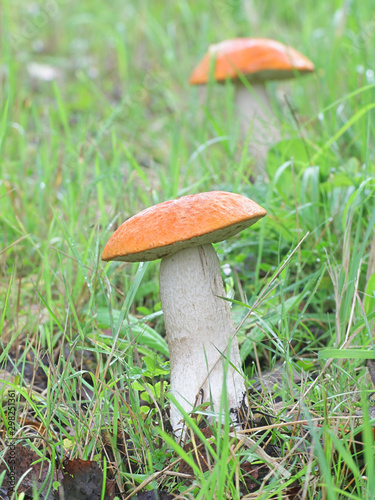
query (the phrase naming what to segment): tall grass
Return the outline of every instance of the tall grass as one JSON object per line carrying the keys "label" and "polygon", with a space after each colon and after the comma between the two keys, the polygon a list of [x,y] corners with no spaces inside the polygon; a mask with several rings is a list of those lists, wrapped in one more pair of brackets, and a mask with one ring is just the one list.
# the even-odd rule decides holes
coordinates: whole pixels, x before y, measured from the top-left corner
{"label": "tall grass", "polygon": [[[374,16],[371,2],[325,2],[195,1],[113,2],[57,0],[31,4],[22,0],[4,0],[0,7],[0,296],[1,366],[14,376],[1,386],[2,420],[7,426],[7,388],[16,388],[19,435],[26,435],[22,419],[28,416],[42,423],[49,460],[62,460],[65,455],[108,462],[125,499],[138,487],[164,489],[187,498],[281,498],[296,479],[302,486],[302,498],[373,498],[373,437],[366,396],[372,387],[362,358],[316,360],[320,349],[373,349],[375,271],[374,138]],[[222,263],[226,265],[225,284],[233,299],[232,312],[238,325],[250,310],[238,333],[244,370],[251,386],[255,376],[281,364],[282,380],[270,395],[254,396],[253,406],[274,417],[271,424],[302,420],[295,430],[274,428],[250,436],[282,447],[282,470],[271,464],[269,476],[257,492],[245,491],[244,462],[265,463],[256,446],[245,440],[241,445],[228,431],[228,422],[213,429],[213,439],[207,439],[192,416],[185,417],[210,458],[207,472],[172,439],[167,421],[169,367],[158,288],[158,262],[143,265],[100,262],[102,247],[117,226],[144,207],[188,193],[218,189],[233,191],[249,196],[267,209],[268,217],[241,235],[216,246]],[[285,139],[270,150],[264,178],[258,176],[240,132],[230,85],[210,86],[205,95],[188,85],[189,73],[211,43],[235,36],[270,36],[296,47],[316,63],[315,75],[269,86]],[[193,478],[178,471],[183,459],[191,466]],[[27,440],[42,456],[41,438]],[[284,268],[279,267],[305,237]],[[46,385],[34,383],[38,374]],[[51,81],[46,76],[51,69],[55,76]],[[364,441],[354,449],[353,440]]]}

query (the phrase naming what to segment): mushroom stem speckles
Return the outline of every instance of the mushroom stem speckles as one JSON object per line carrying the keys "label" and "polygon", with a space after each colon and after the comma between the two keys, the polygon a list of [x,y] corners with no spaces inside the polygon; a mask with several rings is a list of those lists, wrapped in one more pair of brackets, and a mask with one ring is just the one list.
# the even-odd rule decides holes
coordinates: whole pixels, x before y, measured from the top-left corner
{"label": "mushroom stem speckles", "polygon": [[[162,259],[160,270],[160,291],[171,364],[171,393],[186,412],[190,413],[198,403],[209,402],[213,412],[218,413],[223,392],[223,384],[226,384],[228,403],[231,413],[235,413],[246,397],[246,389],[244,379],[241,373],[241,364],[239,350],[229,303],[224,298],[225,294],[218,256],[210,243],[205,245],[186,249]],[[171,410],[171,424],[177,436],[181,433],[181,415],[173,404]]]}

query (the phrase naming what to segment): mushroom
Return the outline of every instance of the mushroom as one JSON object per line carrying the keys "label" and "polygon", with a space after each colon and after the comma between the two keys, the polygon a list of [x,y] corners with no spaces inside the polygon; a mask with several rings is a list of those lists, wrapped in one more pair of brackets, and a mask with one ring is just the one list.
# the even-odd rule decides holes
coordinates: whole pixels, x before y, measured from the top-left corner
{"label": "mushroom", "polygon": [[[149,261],[161,258],[160,275],[160,292],[171,365],[170,382],[171,394],[188,414],[203,402],[211,402],[213,412],[219,412],[225,378],[229,409],[234,423],[238,422],[238,410],[246,405],[247,397],[235,328],[228,302],[224,299],[225,295],[219,259],[212,245],[234,235],[253,224],[266,215],[266,211],[255,202],[241,195],[219,191],[214,191],[184,196],[175,200],[160,203],[144,210],[124,222],[111,237],[104,248],[101,258],[105,261],[112,260],[134,262]],[[181,436],[181,413],[172,403],[171,408],[171,424],[176,435]]]}
{"label": "mushroom", "polygon": [[[285,79],[293,77],[297,74],[303,75],[314,71],[314,65],[309,59],[293,48],[271,39],[257,38],[234,38],[210,46],[208,52],[194,69],[190,77],[190,85],[205,84],[209,81],[212,67],[212,77],[219,82],[224,82],[228,79],[232,80],[235,86],[235,95],[236,105],[240,115],[242,132],[246,137],[251,127],[250,150],[258,164],[266,159],[269,146],[281,140],[280,125],[272,109],[265,85],[265,81]],[[240,79],[239,74],[244,77],[252,84],[252,90],[248,89]]]}

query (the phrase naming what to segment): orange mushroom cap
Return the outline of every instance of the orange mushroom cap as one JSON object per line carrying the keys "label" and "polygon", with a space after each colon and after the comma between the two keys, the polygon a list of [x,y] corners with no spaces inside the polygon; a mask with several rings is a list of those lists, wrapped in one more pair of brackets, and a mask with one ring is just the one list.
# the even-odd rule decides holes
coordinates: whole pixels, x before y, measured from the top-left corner
{"label": "orange mushroom cap", "polygon": [[241,195],[219,191],[208,192],[184,196],[175,200],[168,201],[155,205],[140,212],[123,223],[110,238],[103,251],[101,258],[105,261],[114,260],[136,262],[155,260],[172,254],[185,248],[222,241],[234,235],[253,224],[266,215],[266,211],[255,202]]}
{"label": "orange mushroom cap", "polygon": [[209,81],[211,64],[214,64],[213,77],[218,81],[224,81],[228,78],[237,80],[239,73],[245,76],[250,80],[256,80],[283,79],[293,77],[296,71],[302,74],[314,71],[314,64],[306,57],[295,49],[275,40],[262,38],[234,38],[210,46],[208,52],[192,72],[190,79],[190,84],[204,84]]}

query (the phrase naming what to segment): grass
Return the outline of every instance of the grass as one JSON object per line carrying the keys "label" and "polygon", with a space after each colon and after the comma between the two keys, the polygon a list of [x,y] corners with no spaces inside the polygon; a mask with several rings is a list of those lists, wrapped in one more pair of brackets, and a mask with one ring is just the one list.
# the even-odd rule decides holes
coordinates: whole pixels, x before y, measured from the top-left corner
{"label": "grass", "polygon": [[[364,348],[373,352],[375,270],[374,135],[374,18],[370,2],[294,2],[194,1],[114,2],[56,0],[31,4],[22,0],[5,0],[0,7],[0,294],[1,368],[13,376],[0,386],[3,427],[9,429],[9,389],[16,390],[17,432],[56,469],[65,456],[98,461],[128,499],[136,488],[159,489],[188,498],[284,498],[297,479],[302,486],[302,498],[374,498],[373,433],[367,410],[367,395],[373,388],[362,357]],[[99,258],[104,245],[118,224],[146,206],[189,193],[218,189],[245,194],[266,208],[269,216],[250,229],[216,247],[226,271],[225,284],[235,300],[231,311],[238,325],[250,310],[238,333],[245,372],[252,386],[258,368],[263,372],[281,365],[282,381],[272,395],[254,396],[254,408],[273,417],[262,423],[267,429],[247,436],[241,445],[228,431],[228,421],[212,429],[213,437],[204,436],[195,417],[186,418],[209,458],[207,471],[193,453],[188,457],[168,433],[167,418],[169,367],[157,280],[159,262],[136,264],[103,263]],[[257,176],[238,127],[231,85],[210,86],[204,100],[198,89],[188,86],[189,73],[211,43],[235,36],[269,36],[290,44],[315,61],[315,75],[269,87],[282,122],[284,139],[271,150],[266,166],[269,182]],[[251,492],[250,469],[255,477],[267,460],[254,443],[260,440],[279,449],[281,458],[272,460],[267,481],[258,478],[260,489]],[[38,433],[30,433],[25,418],[43,425]],[[54,81],[45,81],[39,76],[51,67],[55,73]],[[341,349],[361,348],[339,360]],[[292,375],[304,368],[301,381],[295,384]],[[179,472],[184,459],[189,472]]]}

